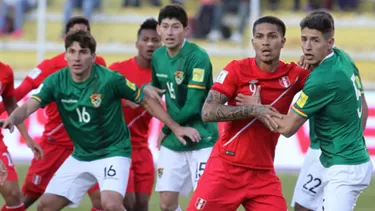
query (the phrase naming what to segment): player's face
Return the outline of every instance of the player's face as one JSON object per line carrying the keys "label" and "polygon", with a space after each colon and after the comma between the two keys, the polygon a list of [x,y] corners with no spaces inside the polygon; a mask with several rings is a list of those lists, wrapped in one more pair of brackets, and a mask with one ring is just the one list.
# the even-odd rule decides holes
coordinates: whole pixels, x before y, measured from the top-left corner
{"label": "player's face", "polygon": [[161,46],[161,41],[160,37],[155,30],[147,29],[143,29],[145,30],[141,30],[141,32],[136,43],[136,46],[138,50],[138,54],[144,58],[151,60],[153,52],[159,47]]}
{"label": "player's face", "polygon": [[69,47],[67,49],[65,54],[65,58],[67,62],[70,69],[71,73],[76,75],[79,76],[83,75],[86,72],[91,68],[95,61],[95,53],[91,53],[90,49],[88,48],[82,48],[78,42],[73,42],[73,44]]}
{"label": "player's face", "polygon": [[315,66],[319,64],[329,53],[334,43],[334,39],[332,38],[331,38],[327,40],[321,32],[317,30],[305,27],[301,32],[301,45],[303,52],[305,56],[305,61],[309,64],[313,66]]}
{"label": "player's face", "polygon": [[255,27],[254,36],[252,40],[252,43],[256,53],[256,57],[258,57],[261,61],[266,62],[271,62],[277,59],[278,61],[280,54],[281,50],[284,46],[285,42],[285,37],[283,37],[279,31],[277,26],[273,24],[265,23],[261,23],[263,24],[259,24]]}
{"label": "player's face", "polygon": [[175,18],[169,19],[171,18],[167,18],[162,20],[162,22],[158,25],[157,29],[158,33],[161,37],[162,41],[167,48],[172,49],[178,48],[182,43],[186,36],[187,36],[189,29],[188,27],[183,27],[182,23],[176,19]]}

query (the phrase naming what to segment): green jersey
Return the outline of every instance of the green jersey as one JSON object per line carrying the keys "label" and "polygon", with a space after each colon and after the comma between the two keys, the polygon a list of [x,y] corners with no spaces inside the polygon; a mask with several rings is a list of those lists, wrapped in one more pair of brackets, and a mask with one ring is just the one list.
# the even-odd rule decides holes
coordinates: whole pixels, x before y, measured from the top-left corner
{"label": "green jersey", "polygon": [[68,67],[65,68],[51,75],[42,83],[40,92],[31,97],[36,100],[44,107],[49,103],[55,101],[57,105],[59,113],[65,128],[74,145],[74,149],[72,156],[78,160],[85,161],[89,161],[116,156],[120,156],[131,157],[131,151],[130,134],[123,116],[122,109],[121,98],[125,98],[131,101],[138,103],[143,100],[143,95],[140,89],[134,84],[118,73],[110,70],[102,66],[94,64],[92,68],[91,76],[85,81],[81,83],[74,82],[71,75]]}
{"label": "green jersey", "polygon": [[365,143],[361,121],[362,112],[361,89],[362,85],[357,69],[352,61],[348,59],[347,55],[338,49],[334,49],[334,52],[327,56],[323,62],[313,70],[306,81],[304,88],[299,98],[292,108],[297,114],[305,118],[309,118],[314,116],[314,129],[322,151],[320,159],[323,166],[328,167],[341,164],[348,165],[352,165],[364,163],[370,160],[368,152]]}
{"label": "green jersey", "polygon": [[200,143],[196,143],[189,141],[185,147],[165,125],[162,131],[167,135],[161,145],[175,151],[185,151],[196,150],[213,146],[218,137],[218,130],[217,123],[206,123],[202,121],[201,112],[204,102],[213,83],[212,66],[208,54],[201,48],[195,44],[186,41],[178,54],[174,57],[170,57],[165,46],[161,47],[154,52],[152,59],[152,85],[159,88],[167,90],[165,96],[167,111],[172,118],[178,123],[183,126],[188,126],[197,129],[201,137]]}

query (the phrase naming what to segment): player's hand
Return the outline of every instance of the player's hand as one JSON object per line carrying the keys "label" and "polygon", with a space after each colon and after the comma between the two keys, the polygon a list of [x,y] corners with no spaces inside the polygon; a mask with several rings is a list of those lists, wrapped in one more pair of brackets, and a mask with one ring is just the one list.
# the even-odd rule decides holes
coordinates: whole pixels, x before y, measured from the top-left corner
{"label": "player's hand", "polygon": [[193,142],[199,142],[201,138],[199,132],[195,129],[191,127],[178,127],[178,128],[173,131],[173,132],[177,138],[182,144],[186,145],[187,142],[186,142],[185,138],[187,137]]}
{"label": "player's hand", "polygon": [[236,101],[236,105],[240,106],[255,105],[261,105],[261,100],[260,93],[261,87],[259,84],[256,89],[256,91],[253,96],[250,96],[242,94],[238,94],[235,99]]}
{"label": "player's hand", "polygon": [[156,100],[162,105],[163,105],[163,99],[162,101],[161,95],[165,93],[165,90],[162,90],[157,88],[150,85],[146,85],[143,90],[144,94]]}
{"label": "player's hand", "polygon": [[40,146],[40,145],[35,142],[31,137],[27,137],[25,140],[27,145],[32,151],[33,152],[36,159],[43,159],[44,157],[44,152]]}
{"label": "player's hand", "polygon": [[0,124],[3,129],[9,129],[9,130],[11,134],[14,130],[14,126],[15,127],[13,123],[11,122],[9,118],[5,120],[0,120]]}
{"label": "player's hand", "polygon": [[8,176],[8,173],[7,168],[3,162],[4,161],[0,160],[0,185],[3,185],[6,180]]}
{"label": "player's hand", "polygon": [[124,100],[123,105],[124,107],[128,107],[134,109],[136,109],[140,107],[140,105],[132,102],[128,100]]}
{"label": "player's hand", "polygon": [[161,144],[167,135],[161,131],[160,131],[157,141],[157,146],[158,150],[160,150]]}
{"label": "player's hand", "polygon": [[306,62],[305,60],[305,56],[303,55],[302,55],[299,60],[298,63],[298,65],[302,67],[302,68],[306,70],[310,70],[312,69],[311,65]]}
{"label": "player's hand", "polygon": [[256,119],[257,119],[266,125],[271,131],[275,132],[279,126],[273,118],[277,118],[282,119],[283,117],[283,115],[278,112],[275,108],[269,105],[262,105],[254,107],[255,115]]}

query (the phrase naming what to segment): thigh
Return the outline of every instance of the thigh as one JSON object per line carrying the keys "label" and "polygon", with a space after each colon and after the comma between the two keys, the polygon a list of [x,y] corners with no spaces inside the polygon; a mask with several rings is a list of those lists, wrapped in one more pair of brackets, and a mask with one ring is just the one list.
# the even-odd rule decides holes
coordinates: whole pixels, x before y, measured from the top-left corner
{"label": "thigh", "polygon": [[190,177],[190,173],[189,166],[187,162],[186,157],[184,152],[178,152],[170,150],[162,146],[159,152],[159,157],[157,165],[157,171],[158,177],[157,175],[156,192],[176,192],[180,193],[187,196],[192,188]]}
{"label": "thigh", "polygon": [[97,180],[99,184],[100,190],[101,192],[105,191],[109,191],[118,193],[125,197],[125,194],[128,182],[130,166],[131,166],[131,159],[126,157],[118,156],[113,157],[105,158],[99,160],[91,161],[89,165],[88,164],[89,172],[94,175]]}
{"label": "thigh", "polygon": [[257,211],[261,211],[265,210],[270,211],[287,211],[287,206],[285,198],[283,196],[281,183],[274,170],[249,170],[252,174],[250,180],[249,178],[246,190],[247,191],[246,200],[242,203],[246,210]]}
{"label": "thigh", "polygon": [[192,181],[192,182],[194,189],[196,188],[199,178],[202,176],[207,163],[208,158],[209,159],[212,149],[212,147],[208,147],[210,148],[205,148],[198,150],[193,151],[189,153],[190,156],[188,157],[190,170],[191,171]]}
{"label": "thigh", "polygon": [[[8,177],[7,175],[6,181],[18,181],[18,178],[14,163],[13,162],[12,158],[8,151],[6,147],[4,147],[0,149],[0,158],[2,162],[3,162],[6,167],[8,172]],[[2,141],[1,139],[0,141]]]}
{"label": "thigh", "polygon": [[317,210],[319,206],[321,206],[323,194],[323,190],[322,175],[324,171],[324,168],[319,160],[320,152],[318,149],[319,153],[315,153],[315,152],[309,149],[308,153],[304,161],[303,167],[302,167],[296,184],[292,201],[292,207],[296,203],[302,206],[311,210]]}
{"label": "thigh", "polygon": [[71,202],[70,207],[77,207],[82,199],[84,195],[97,181],[95,177],[90,173],[88,168],[93,166],[89,166],[90,162],[83,162],[77,160],[70,155],[60,167],[50,181],[44,193],[46,193],[63,197],[67,199]]}
{"label": "thigh", "polygon": [[224,162],[218,157],[211,157],[208,161],[205,172],[200,179],[198,183],[197,187],[192,196],[189,203],[187,210],[190,211],[200,210],[215,211],[226,211],[235,210],[239,207],[243,200],[245,195],[244,190],[244,184],[237,178],[243,173],[242,169],[235,166],[230,165]]}
{"label": "thigh", "polygon": [[134,191],[137,193],[143,193],[151,195],[155,179],[155,171],[153,159],[151,151],[147,148],[143,149],[136,150],[136,154],[134,154],[135,160],[133,163],[134,173]]}
{"label": "thigh", "polygon": [[65,148],[50,144],[42,143],[41,146],[44,151],[44,159],[33,159],[29,167],[22,190],[26,195],[37,197],[43,194],[48,184],[52,177],[62,164],[63,164],[67,157],[69,157],[72,152],[72,148]]}

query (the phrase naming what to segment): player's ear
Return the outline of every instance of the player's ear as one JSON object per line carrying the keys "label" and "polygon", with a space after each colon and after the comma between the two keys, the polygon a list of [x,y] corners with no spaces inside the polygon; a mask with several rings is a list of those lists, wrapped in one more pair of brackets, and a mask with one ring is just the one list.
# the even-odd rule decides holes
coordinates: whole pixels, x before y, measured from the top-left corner
{"label": "player's ear", "polygon": [[333,47],[335,43],[335,41],[334,37],[330,38],[328,41],[329,49],[333,49]]}
{"label": "player's ear", "polygon": [[160,37],[161,36],[160,29],[160,25],[158,23],[156,30],[157,28],[157,33]]}
{"label": "player's ear", "polygon": [[139,46],[138,37],[137,40],[135,44],[136,47],[139,51]]}
{"label": "player's ear", "polygon": [[188,35],[190,31],[190,27],[188,26],[187,25],[184,29],[184,36],[187,37],[187,35]]}
{"label": "player's ear", "polygon": [[282,48],[284,48],[286,42],[286,38],[284,37],[283,36],[281,41],[282,43]]}

